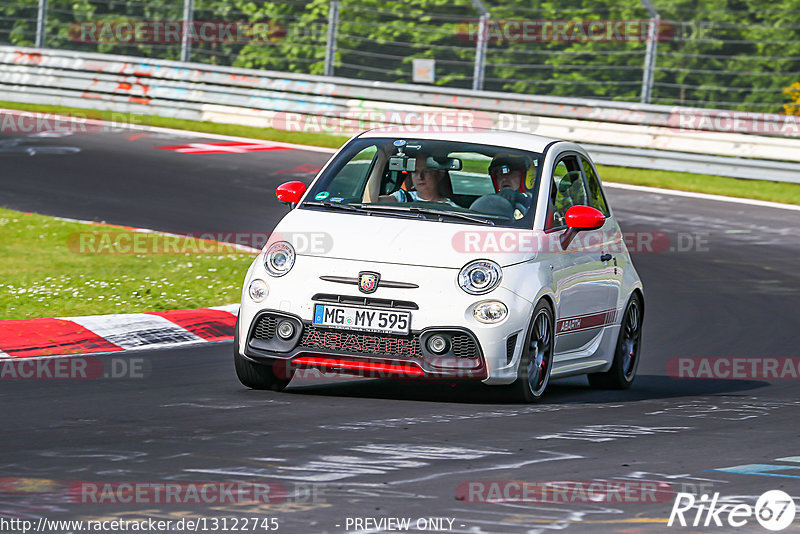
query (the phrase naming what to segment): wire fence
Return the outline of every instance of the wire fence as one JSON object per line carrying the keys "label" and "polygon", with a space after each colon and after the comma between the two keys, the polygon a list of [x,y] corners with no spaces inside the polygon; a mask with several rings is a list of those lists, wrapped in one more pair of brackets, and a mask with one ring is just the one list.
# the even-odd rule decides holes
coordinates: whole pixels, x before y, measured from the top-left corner
{"label": "wire fence", "polygon": [[277,3],[242,0],[177,0],[143,1],[92,0],[8,0],[0,5],[0,43],[127,55],[299,73],[324,74],[375,81],[431,84],[468,89],[689,106],[794,113],[800,100],[800,0],[779,0],[765,8],[756,0],[661,0],[650,11],[638,0],[566,0],[557,4],[506,0],[502,4],[468,0],[288,0]]}

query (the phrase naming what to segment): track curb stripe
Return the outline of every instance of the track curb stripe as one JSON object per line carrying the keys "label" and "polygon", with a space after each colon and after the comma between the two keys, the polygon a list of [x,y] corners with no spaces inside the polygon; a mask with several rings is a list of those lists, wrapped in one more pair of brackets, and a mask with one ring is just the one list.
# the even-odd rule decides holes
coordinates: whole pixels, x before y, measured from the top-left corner
{"label": "track curb stripe", "polygon": [[167,319],[206,341],[219,341],[229,339],[233,337],[236,318],[231,313],[223,311],[210,309],[201,309],[197,310],[178,310],[148,313]]}
{"label": "track curb stripe", "polygon": [[123,350],[123,348],[75,322],[67,319],[46,318],[42,319],[0,321],[0,349],[10,357],[22,357],[101,352],[110,352]]}
{"label": "track curb stripe", "polygon": [[234,304],[219,307],[188,310],[175,310],[144,313],[0,321],[0,358],[17,358],[51,356],[66,356],[78,354],[117,352],[133,349],[148,349],[218,341],[232,340],[238,305]]}
{"label": "track curb stripe", "polygon": [[125,349],[137,348],[145,345],[158,348],[168,345],[202,341],[200,337],[162,317],[143,313],[135,314],[96,316],[73,318],[72,320]]}

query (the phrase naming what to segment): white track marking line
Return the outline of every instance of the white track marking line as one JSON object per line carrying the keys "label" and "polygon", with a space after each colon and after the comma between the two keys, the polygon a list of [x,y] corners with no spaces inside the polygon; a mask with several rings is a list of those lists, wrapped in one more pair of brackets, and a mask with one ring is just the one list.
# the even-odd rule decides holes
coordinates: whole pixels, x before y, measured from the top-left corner
{"label": "white track marking line", "polygon": [[684,191],[626,184],[611,182],[602,182],[605,187],[615,188],[652,193],[708,200],[728,202],[763,207],[796,211],[800,211],[800,205],[795,205],[752,199],[736,197]]}
{"label": "white track marking line", "polygon": [[327,153],[331,154],[335,153],[338,149],[282,142],[265,139],[252,138],[200,132],[196,132],[191,130],[186,130],[136,125],[121,125],[120,128],[124,127],[129,129],[159,133],[164,133],[187,137],[204,137],[212,139],[246,142],[260,144],[268,144],[276,146],[308,151]]}

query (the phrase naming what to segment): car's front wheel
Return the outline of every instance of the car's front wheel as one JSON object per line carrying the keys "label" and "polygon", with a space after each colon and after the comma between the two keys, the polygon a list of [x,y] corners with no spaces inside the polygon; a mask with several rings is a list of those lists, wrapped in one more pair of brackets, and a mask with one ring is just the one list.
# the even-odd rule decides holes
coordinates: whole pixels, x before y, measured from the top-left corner
{"label": "car's front wheel", "polygon": [[554,346],[554,327],[553,312],[548,302],[542,300],[537,305],[533,313],[533,317],[528,333],[518,369],[518,378],[511,386],[515,397],[518,401],[530,403],[537,402],[542,398],[549,381],[553,364]]}
{"label": "car's front wheel", "polygon": [[628,389],[632,384],[634,380],[639,361],[641,342],[643,311],[641,298],[638,293],[634,293],[631,297],[624,314],[619,335],[613,362],[611,368],[606,372],[589,374],[588,379],[591,386],[598,389]]}
{"label": "car's front wheel", "polygon": [[238,318],[237,319],[234,338],[234,363],[237,376],[241,383],[245,386],[253,389],[266,390],[282,391],[290,382],[294,372],[290,367],[282,362],[278,362],[275,364],[264,364],[252,362],[244,358],[239,352],[239,338],[238,333],[239,329]]}

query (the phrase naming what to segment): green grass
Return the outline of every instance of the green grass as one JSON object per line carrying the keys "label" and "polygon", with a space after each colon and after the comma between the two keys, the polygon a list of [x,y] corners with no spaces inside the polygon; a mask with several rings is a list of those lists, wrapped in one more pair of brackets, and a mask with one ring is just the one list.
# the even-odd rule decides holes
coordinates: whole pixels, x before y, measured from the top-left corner
{"label": "green grass", "polygon": [[[604,166],[598,166],[602,181],[623,183],[763,200],[793,204],[800,204],[800,184],[740,179],[709,175]],[[253,138],[333,148],[339,148],[348,138],[344,136],[337,136],[319,133],[292,132],[275,129],[202,122],[145,115],[131,115],[108,111],[90,110],[57,106],[35,105],[0,101],[0,108],[6,108],[49,113],[70,114],[88,118],[121,121],[125,120],[136,124]]]}
{"label": "green grass", "polygon": [[653,170],[606,166],[598,165],[598,171],[602,181],[607,182],[614,182],[679,190],[755,199],[792,204],[800,204],[800,184],[731,178],[711,175],[706,175]]}
{"label": "green grass", "polygon": [[[197,308],[239,302],[244,275],[255,256],[226,246],[213,246],[211,242],[129,232],[118,228],[63,221],[56,218],[0,208],[0,319],[13,319],[139,312]],[[140,239],[132,250],[133,237]]]}

